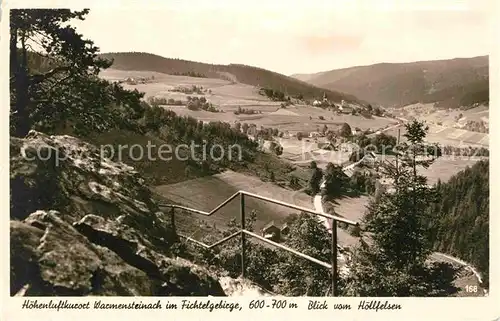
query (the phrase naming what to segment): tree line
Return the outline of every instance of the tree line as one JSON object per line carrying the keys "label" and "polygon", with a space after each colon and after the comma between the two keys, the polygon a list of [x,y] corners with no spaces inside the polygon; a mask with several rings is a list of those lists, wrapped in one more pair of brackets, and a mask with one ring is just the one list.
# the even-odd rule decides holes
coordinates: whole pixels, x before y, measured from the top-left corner
{"label": "tree line", "polygon": [[193,77],[202,78],[206,78],[208,77],[204,74],[193,71],[188,71],[186,72],[176,72],[172,73],[172,75],[183,76]]}
{"label": "tree line", "polygon": [[286,98],[285,93],[281,91],[272,89],[270,88],[261,88],[258,92],[262,95],[268,96],[267,97],[274,101],[281,101],[290,100],[290,97]]}

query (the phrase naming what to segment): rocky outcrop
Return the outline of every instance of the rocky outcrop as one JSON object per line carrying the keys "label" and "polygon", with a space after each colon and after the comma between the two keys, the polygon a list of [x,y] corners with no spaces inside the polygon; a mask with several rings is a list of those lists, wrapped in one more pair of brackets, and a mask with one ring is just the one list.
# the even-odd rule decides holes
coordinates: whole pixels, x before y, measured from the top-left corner
{"label": "rocky outcrop", "polygon": [[220,283],[223,288],[225,292],[228,296],[248,297],[271,296],[276,296],[276,294],[270,292],[253,283],[246,279],[240,279],[242,278],[235,279],[225,276],[220,278]]}
{"label": "rocky outcrop", "polygon": [[49,136],[32,130],[26,138],[10,138],[10,163],[11,211],[10,215],[11,259],[11,294],[22,293],[26,295],[68,295],[72,296],[91,295],[192,296],[225,295],[218,280],[202,268],[175,257],[171,253],[171,246],[176,242],[176,236],[168,220],[159,210],[142,178],[132,167],[106,159],[96,147],[70,136]]}

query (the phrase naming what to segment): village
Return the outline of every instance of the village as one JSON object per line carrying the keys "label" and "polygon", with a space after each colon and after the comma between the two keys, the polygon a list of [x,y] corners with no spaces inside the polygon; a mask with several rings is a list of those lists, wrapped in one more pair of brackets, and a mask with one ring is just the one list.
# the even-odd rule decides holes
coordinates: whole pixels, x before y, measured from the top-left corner
{"label": "village", "polygon": [[[375,181],[376,187],[379,192],[383,191],[389,193],[395,192],[392,181],[384,175],[380,168],[382,157],[378,157],[376,153],[372,152],[366,152],[358,161],[348,162],[342,166],[342,172],[345,176],[346,180],[351,179],[355,173],[365,176],[371,177],[375,177]],[[273,219],[260,230],[262,236],[276,242],[280,242],[284,240],[289,230],[288,223],[284,223],[280,224]],[[330,212],[330,210],[325,210],[326,206],[323,206],[329,201],[324,178],[320,184],[320,189],[313,199],[313,205],[318,212]],[[327,220],[319,216],[317,218],[324,223],[327,230],[331,233],[331,221]],[[310,180],[310,176],[304,176],[300,177],[291,175],[302,180],[304,184]],[[351,147],[353,153],[358,153],[359,151],[353,144]],[[315,161],[311,161],[312,166],[317,166]],[[329,213],[334,215],[334,212]]]}
{"label": "village", "polygon": [[[352,12],[350,17],[336,6],[312,7],[307,3],[298,13],[286,12],[292,6],[229,8],[179,6],[145,10],[37,8],[7,8],[4,26],[9,30],[9,114],[10,258],[10,297],[193,297],[257,296],[263,293],[283,297],[435,297],[488,296],[492,271],[491,242],[489,137],[490,51],[484,46],[467,59],[481,43],[476,42],[488,30],[474,27],[491,17],[437,15],[364,12]],[[252,300],[250,310],[265,307],[264,300]],[[482,309],[469,310],[476,318]]]}

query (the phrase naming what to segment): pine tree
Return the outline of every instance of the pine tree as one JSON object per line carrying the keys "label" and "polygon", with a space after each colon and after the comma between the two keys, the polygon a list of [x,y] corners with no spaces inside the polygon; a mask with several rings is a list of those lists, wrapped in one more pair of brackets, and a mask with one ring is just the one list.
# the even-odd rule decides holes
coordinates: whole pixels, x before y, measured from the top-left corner
{"label": "pine tree", "polygon": [[[293,254],[285,251],[277,251],[280,264],[275,266],[274,272],[277,282],[275,286],[275,291],[281,294],[289,296],[324,296],[330,288],[330,271],[323,267],[308,261]],[[330,237],[324,225],[313,215],[302,213],[298,215],[289,215],[286,220],[290,229],[289,234],[285,240],[284,244],[305,254],[326,262],[331,261],[331,256]]]}
{"label": "pine tree", "polygon": [[[394,180],[394,193],[382,193],[377,201],[372,201],[366,215],[363,220],[364,230],[368,233],[369,241],[363,241],[353,256],[352,275],[348,278],[345,289],[347,295],[374,296],[421,296],[442,295],[446,289],[454,289],[449,283],[453,280],[452,272],[449,267],[445,265],[429,266],[426,261],[432,250],[427,229],[427,223],[426,210],[428,203],[435,199],[435,191],[427,186],[426,177],[417,174],[417,166],[428,166],[432,160],[426,159],[421,159],[427,129],[423,123],[415,121],[406,126],[408,143],[399,148],[402,154],[401,167],[396,168],[390,164],[385,164],[384,169],[387,175]],[[443,284],[443,280],[449,280]]]}
{"label": "pine tree", "polygon": [[323,173],[321,169],[317,167],[316,161],[312,161],[309,167],[313,170],[312,171],[311,177],[309,181],[309,186],[310,190],[313,195],[319,192],[320,190],[320,185],[323,177]]}
{"label": "pine tree", "polygon": [[[31,128],[49,131],[65,125],[76,130],[99,131],[105,130],[120,123],[120,117],[127,113],[132,118],[139,118],[143,113],[139,100],[143,95],[136,92],[128,92],[116,84],[112,84],[98,77],[100,70],[109,67],[113,62],[98,58],[98,48],[89,40],[84,39],[69,23],[74,19],[83,20],[90,10],[74,11],[67,9],[12,9],[10,13],[10,80],[11,106],[11,134],[17,136],[25,136]],[[110,106],[131,107],[133,112],[121,110]]]}
{"label": "pine tree", "polygon": [[341,166],[333,164],[331,162],[327,164],[325,173],[324,178],[325,183],[324,194],[330,196],[338,196],[341,192],[343,188],[347,185],[347,178],[343,172]]}

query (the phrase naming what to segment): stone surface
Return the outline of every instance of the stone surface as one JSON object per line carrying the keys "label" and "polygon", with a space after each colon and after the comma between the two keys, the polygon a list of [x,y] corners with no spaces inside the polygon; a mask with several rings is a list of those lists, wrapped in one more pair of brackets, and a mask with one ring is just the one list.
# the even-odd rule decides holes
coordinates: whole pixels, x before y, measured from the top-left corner
{"label": "stone surface", "polygon": [[247,280],[239,278],[240,279],[234,279],[226,276],[220,278],[220,283],[223,288],[225,292],[228,296],[241,297],[248,297],[271,296],[277,296],[277,295],[263,289],[259,286]]}
{"label": "stone surface", "polygon": [[11,240],[11,294],[15,293],[23,286],[30,285],[25,295],[70,295],[74,296],[89,295],[153,295],[152,284],[145,272],[127,264],[115,253],[106,248],[93,245],[89,240],[70,225],[61,219],[59,213],[55,211],[37,211],[30,215],[24,222],[14,221],[10,222]]}
{"label": "stone surface", "polygon": [[177,239],[168,219],[159,210],[142,178],[132,167],[102,158],[99,149],[71,136],[50,136],[32,130],[26,138],[10,138],[10,161],[11,211],[10,215],[11,259],[11,295],[62,295],[79,296],[83,295],[156,296],[180,295],[185,296],[221,296],[226,295],[217,279],[203,268],[172,256],[170,249]]}

